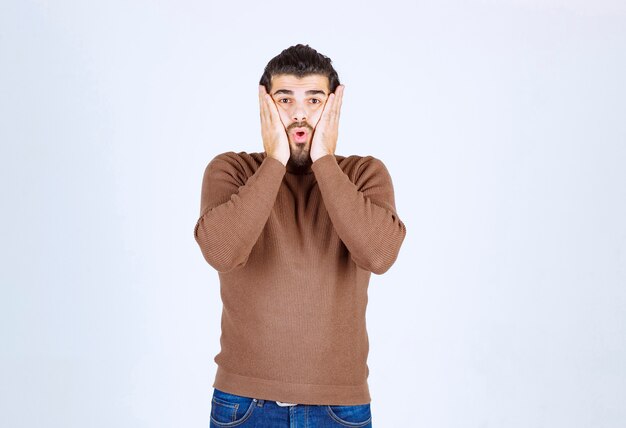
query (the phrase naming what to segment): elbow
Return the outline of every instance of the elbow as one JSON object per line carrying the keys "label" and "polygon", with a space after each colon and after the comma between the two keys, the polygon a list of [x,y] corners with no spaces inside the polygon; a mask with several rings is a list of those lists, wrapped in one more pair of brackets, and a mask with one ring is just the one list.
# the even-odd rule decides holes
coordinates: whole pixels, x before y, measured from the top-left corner
{"label": "elbow", "polygon": [[372,256],[368,259],[358,259],[353,256],[352,258],[355,264],[362,269],[373,273],[379,275],[381,275],[389,270],[395,261],[395,259],[387,259],[383,257]]}
{"label": "elbow", "polygon": [[244,266],[247,262],[248,256],[242,256],[232,247],[225,243],[230,241],[217,238],[215,233],[205,229],[202,221],[198,221],[194,230],[194,237],[206,262],[217,271],[220,273],[227,273]]}
{"label": "elbow", "polygon": [[380,265],[382,266],[378,266],[370,268],[369,270],[373,273],[377,275],[381,275],[388,271],[390,269],[391,265]]}
{"label": "elbow", "polygon": [[227,273],[242,267],[246,264],[248,258],[239,258],[227,250],[204,244],[198,241],[201,251],[206,262],[217,271],[220,273]]}
{"label": "elbow", "polygon": [[379,245],[371,245],[372,252],[366,264],[366,269],[377,275],[381,275],[388,271],[393,265],[397,259],[398,255],[406,234],[406,229],[403,223],[400,222],[397,235],[391,240],[385,239],[385,245],[379,242]]}
{"label": "elbow", "polygon": [[397,252],[395,255],[391,255],[384,257],[378,257],[371,261],[369,265],[369,269],[373,274],[381,275],[388,271],[395,262],[397,256]]}
{"label": "elbow", "polygon": [[351,256],[356,265],[365,270],[378,275],[381,275],[389,270],[397,258],[398,252],[399,251],[386,248],[381,248],[372,248],[370,252],[362,257]]}
{"label": "elbow", "polygon": [[215,269],[218,273],[228,273],[239,268],[244,266],[247,260],[242,260],[240,261],[233,258],[215,257],[215,254],[204,250],[202,250],[203,255],[208,264]]}

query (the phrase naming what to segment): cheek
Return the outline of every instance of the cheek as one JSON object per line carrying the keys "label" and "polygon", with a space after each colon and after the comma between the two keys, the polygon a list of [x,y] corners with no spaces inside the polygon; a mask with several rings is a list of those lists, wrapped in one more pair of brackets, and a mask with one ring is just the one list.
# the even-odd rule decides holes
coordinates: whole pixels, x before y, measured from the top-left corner
{"label": "cheek", "polygon": [[289,112],[285,111],[284,109],[280,108],[279,110],[278,108],[279,116],[284,126],[286,127],[291,123],[290,119],[290,115]]}
{"label": "cheek", "polygon": [[321,117],[322,112],[322,108],[319,108],[312,112],[311,111],[309,123],[313,126],[315,127]]}

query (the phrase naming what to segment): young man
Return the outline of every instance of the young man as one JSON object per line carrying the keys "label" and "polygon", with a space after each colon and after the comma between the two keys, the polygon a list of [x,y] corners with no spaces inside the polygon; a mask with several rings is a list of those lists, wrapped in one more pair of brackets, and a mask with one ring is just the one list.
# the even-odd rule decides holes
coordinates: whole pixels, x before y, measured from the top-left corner
{"label": "young man", "polygon": [[260,81],[259,92],[261,126],[264,152],[252,153],[228,151],[217,156],[206,167],[202,183],[200,216],[194,230],[194,236],[207,262],[218,271],[223,308],[221,327],[221,352],[214,358],[217,365],[211,412],[211,426],[270,427],[308,426],[313,427],[340,426],[371,427],[371,417],[367,359],[369,348],[366,326],[367,289],[371,273],[383,274],[395,261],[407,230],[396,212],[391,178],[383,163],[372,156],[342,156],[335,153],[343,90],[330,59],[306,45],[299,44],[285,50],[269,62]]}

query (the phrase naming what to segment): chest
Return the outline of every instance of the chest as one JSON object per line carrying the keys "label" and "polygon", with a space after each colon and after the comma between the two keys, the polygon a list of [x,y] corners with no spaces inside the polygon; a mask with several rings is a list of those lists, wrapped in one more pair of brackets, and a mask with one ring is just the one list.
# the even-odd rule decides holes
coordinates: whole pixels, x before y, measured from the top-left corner
{"label": "chest", "polygon": [[274,242],[289,246],[294,246],[294,250],[306,248],[322,249],[327,252],[330,248],[344,247],[332,224],[331,220],[324,204],[323,198],[318,185],[310,176],[299,180],[283,181],[278,193],[271,213],[266,226],[265,231]]}

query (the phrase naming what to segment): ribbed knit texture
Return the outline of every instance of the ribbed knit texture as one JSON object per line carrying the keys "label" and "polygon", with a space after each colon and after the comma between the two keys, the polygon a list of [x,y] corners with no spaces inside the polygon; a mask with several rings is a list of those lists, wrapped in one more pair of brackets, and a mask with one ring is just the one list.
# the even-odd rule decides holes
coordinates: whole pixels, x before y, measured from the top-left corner
{"label": "ribbed knit texture", "polygon": [[367,291],[371,272],[382,275],[395,261],[406,233],[405,226],[396,213],[392,180],[384,164],[374,157],[327,155],[315,161],[307,171],[290,171],[280,162],[264,153],[226,152],[215,157],[206,167],[202,185],[200,216],[193,232],[205,260],[218,272],[223,306],[220,337],[221,351],[214,357],[218,367],[213,386],[226,392],[255,398],[305,404],[352,405],[370,403],[367,360],[369,345],[366,324]]}

